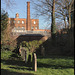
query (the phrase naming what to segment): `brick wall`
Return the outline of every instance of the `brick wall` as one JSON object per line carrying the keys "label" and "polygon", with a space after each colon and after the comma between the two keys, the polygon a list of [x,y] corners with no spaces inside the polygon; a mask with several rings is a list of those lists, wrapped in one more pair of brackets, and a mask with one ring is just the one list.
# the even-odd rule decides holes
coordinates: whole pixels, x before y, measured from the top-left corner
{"label": "brick wall", "polygon": [[31,23],[30,18],[30,2],[27,2],[27,25],[26,30],[31,30],[31,24],[30,21]]}
{"label": "brick wall", "polygon": [[37,35],[39,36],[35,35],[20,35],[22,36],[18,36],[16,39],[19,45],[20,43],[20,42],[24,41],[28,41],[39,40],[45,41],[49,38],[47,36]]}
{"label": "brick wall", "polygon": [[39,19],[31,19],[31,29],[34,30],[38,30],[39,28]]}
{"label": "brick wall", "polygon": [[[19,18],[19,14],[17,13],[15,18],[9,18],[9,20],[10,24],[9,22],[10,26],[17,27],[24,27],[26,29],[24,30],[32,31],[30,30],[37,31],[45,31],[50,32],[50,30],[43,29],[39,29],[39,19],[31,19],[30,16],[30,2],[27,2],[27,19],[23,18]],[[22,23],[23,22],[25,23]]]}
{"label": "brick wall", "polygon": [[[26,30],[26,19],[20,18],[9,18],[10,23],[9,24],[10,26],[19,27],[25,27]],[[21,22],[24,21],[24,24]],[[19,20],[19,24],[18,22]]]}

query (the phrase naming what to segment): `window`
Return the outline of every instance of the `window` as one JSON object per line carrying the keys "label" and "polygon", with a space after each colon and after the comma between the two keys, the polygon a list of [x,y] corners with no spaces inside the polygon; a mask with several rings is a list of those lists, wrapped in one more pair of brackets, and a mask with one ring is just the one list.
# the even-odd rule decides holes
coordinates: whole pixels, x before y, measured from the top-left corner
{"label": "window", "polygon": [[23,26],[22,28],[24,28]]}
{"label": "window", "polygon": [[20,21],[17,22],[20,23]]}
{"label": "window", "polygon": [[34,27],[31,27],[31,29],[34,29]]}
{"label": "window", "polygon": [[24,21],[22,21],[22,24],[24,24]]}
{"label": "window", "polygon": [[35,20],[34,23],[35,24],[36,24]]}
{"label": "window", "polygon": [[34,28],[37,29],[37,27]]}
{"label": "window", "polygon": [[13,22],[15,23],[15,19]]}

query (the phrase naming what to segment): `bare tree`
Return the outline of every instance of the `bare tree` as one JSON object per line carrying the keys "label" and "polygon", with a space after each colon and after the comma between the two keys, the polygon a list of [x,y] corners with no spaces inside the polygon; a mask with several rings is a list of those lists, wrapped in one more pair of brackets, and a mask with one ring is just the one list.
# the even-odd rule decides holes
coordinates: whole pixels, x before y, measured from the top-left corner
{"label": "bare tree", "polygon": [[37,0],[39,1],[35,0],[31,0],[31,2],[33,5],[33,9],[35,9],[35,14],[34,12],[35,17],[41,16],[45,16],[45,19],[49,20],[51,18],[52,6],[52,1],[50,0]]}
{"label": "bare tree", "polygon": [[[16,4],[15,0],[3,0],[0,2],[3,2],[6,7],[6,10],[9,9],[11,10],[13,6],[14,7]],[[3,8],[2,7],[2,9],[3,9]]]}
{"label": "bare tree", "polygon": [[[65,28],[67,28],[67,20],[69,24],[69,28],[71,28],[71,11],[73,11],[73,9],[71,9],[74,2],[74,0],[55,0],[55,17],[57,20],[58,18],[60,22],[61,21],[64,20]],[[31,1],[32,4],[33,2],[33,6],[36,11],[35,13],[36,17],[39,16],[44,16],[45,17],[45,21],[48,21],[49,23],[50,19],[52,19],[52,10],[53,2],[52,4],[53,0],[37,0],[39,1],[35,0],[36,1],[32,0]],[[66,19],[68,16],[68,20]]]}
{"label": "bare tree", "polygon": [[67,0],[68,4],[67,6],[69,18],[69,30],[71,27],[71,9],[72,5],[74,2],[74,0],[70,0],[72,1],[70,3],[69,0]]}
{"label": "bare tree", "polygon": [[[69,30],[71,27],[71,11],[74,11],[74,8],[72,7],[74,2],[74,0],[60,0],[57,4],[59,5],[59,9],[57,11],[58,15],[61,15],[62,19],[63,18],[65,24],[65,28],[67,28],[66,19],[67,18],[69,25]],[[57,16],[59,17],[61,16],[59,16]]]}
{"label": "bare tree", "polygon": [[45,16],[46,18],[46,22],[47,20],[50,24],[49,20],[51,19],[51,30],[52,34],[55,34],[56,32],[55,17],[55,13],[56,7],[55,3],[59,0],[38,0],[36,4],[36,1],[33,0],[32,3],[34,3],[34,9],[36,9],[36,12],[39,12],[35,14],[38,16]]}
{"label": "bare tree", "polygon": [[53,2],[52,6],[53,4],[52,9],[52,20],[51,31],[52,37],[55,38],[56,31],[55,18],[55,0],[53,0]]}

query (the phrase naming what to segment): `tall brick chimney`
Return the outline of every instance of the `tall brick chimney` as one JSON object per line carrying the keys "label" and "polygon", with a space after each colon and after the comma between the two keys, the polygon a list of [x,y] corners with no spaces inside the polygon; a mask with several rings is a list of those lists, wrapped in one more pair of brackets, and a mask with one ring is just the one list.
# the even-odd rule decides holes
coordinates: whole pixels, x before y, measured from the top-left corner
{"label": "tall brick chimney", "polygon": [[17,12],[16,14],[16,18],[19,18],[19,14]]}
{"label": "tall brick chimney", "polygon": [[30,2],[27,2],[27,30],[31,30],[30,18]]}

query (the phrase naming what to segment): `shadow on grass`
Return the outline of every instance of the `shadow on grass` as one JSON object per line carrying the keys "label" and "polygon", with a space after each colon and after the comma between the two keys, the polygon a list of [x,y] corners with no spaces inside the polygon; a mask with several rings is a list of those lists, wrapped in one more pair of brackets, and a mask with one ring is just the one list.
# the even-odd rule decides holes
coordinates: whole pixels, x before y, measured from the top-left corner
{"label": "shadow on grass", "polygon": [[70,59],[74,60],[74,57],[64,56],[60,56],[54,55],[51,55],[47,56],[37,56],[37,58],[42,59],[44,58],[45,59],[49,58],[54,59]]}
{"label": "shadow on grass", "polygon": [[1,69],[1,75],[35,75],[31,73],[24,73],[12,72],[8,71],[10,70]]}
{"label": "shadow on grass", "polygon": [[[27,69],[25,70],[33,71],[32,68],[32,62],[29,66],[29,64],[25,64],[25,62],[24,61],[14,60],[1,60],[1,62],[7,65],[11,65],[20,66],[18,67],[9,67],[13,69],[19,69],[17,70],[23,69],[21,70]],[[59,63],[60,64],[55,64],[55,65],[51,63],[52,64],[49,64],[45,63],[37,62],[37,67],[40,68],[48,68],[57,69],[61,69],[74,68],[72,65],[62,65]],[[21,66],[26,66],[23,68],[19,67]],[[68,64],[68,62],[65,63]]]}
{"label": "shadow on grass", "polygon": [[32,61],[31,64],[27,64],[23,61],[17,60],[8,60],[10,59],[7,60],[1,59],[1,63],[8,65],[12,65],[19,66],[23,66],[28,67],[29,70],[31,70],[29,68],[32,67]]}
{"label": "shadow on grass", "polygon": [[[74,57],[64,56],[56,56],[58,55],[54,56],[48,55],[50,56],[46,55],[48,56],[38,56],[36,57],[42,61],[42,62],[37,61],[39,62],[37,62],[39,69],[41,67],[48,68],[57,69],[61,69],[74,68],[74,66],[72,60],[74,60]],[[48,61],[44,63],[41,59],[44,59],[46,61],[45,59],[49,59],[53,60],[49,63],[46,63],[49,61],[47,60]],[[55,60],[54,62],[52,61]],[[66,61],[63,61],[64,60]],[[71,61],[70,62],[70,60],[71,60]],[[57,64],[57,62],[58,62],[58,63]]]}
{"label": "shadow on grass", "polygon": [[9,68],[14,69],[21,70],[19,69],[23,70],[26,70],[33,71],[31,67],[24,68],[18,67],[11,67]]}
{"label": "shadow on grass", "polygon": [[[9,65],[13,65],[18,66],[20,67],[9,67],[15,69],[20,69],[24,70],[25,69],[31,71],[32,71],[32,62],[29,66],[29,64],[24,64],[26,63],[22,60],[19,60],[17,55],[13,54],[9,57],[11,58],[7,60],[3,59],[1,59],[1,62],[4,64]],[[61,69],[74,68],[72,65],[64,65],[58,64],[59,65],[55,64],[55,65],[51,63],[51,64],[44,63],[38,62],[37,63],[38,68],[42,67],[41,68],[43,67],[46,68]],[[46,59],[45,58],[57,59],[61,59],[59,58],[64,59],[71,59],[73,58],[65,57],[58,57],[54,56],[56,57],[51,57],[47,56],[43,57],[42,56],[40,57],[36,57],[42,59],[42,58]],[[19,66],[24,66],[28,68],[22,68]],[[14,59],[17,58],[17,60]],[[67,64],[67,62],[65,63]],[[12,60],[12,58],[13,58],[13,59]]]}
{"label": "shadow on grass", "polygon": [[52,64],[51,65],[49,64],[38,62],[37,61],[38,65],[36,65],[40,68],[41,67],[46,68],[59,69],[65,69],[70,68],[74,68],[74,67],[70,65],[70,66],[65,65],[63,66],[59,64],[60,65],[56,65]]}
{"label": "shadow on grass", "polygon": [[19,58],[18,55],[13,52],[13,53],[10,57],[10,58],[14,57],[12,58]]}
{"label": "shadow on grass", "polygon": [[[2,63],[8,65],[15,65],[16,67],[10,67],[8,68],[14,69],[21,70],[19,69],[23,70],[24,70],[24,69],[29,71],[33,71],[32,67],[32,63],[30,64],[26,64],[24,63],[26,62],[22,61],[17,60],[19,61],[15,60],[1,60]],[[21,67],[23,66],[24,68]],[[19,67],[17,67],[17,66],[18,66]],[[24,67],[24,66],[25,66],[26,67]]]}
{"label": "shadow on grass", "polygon": [[[20,56],[19,58],[18,55],[14,53],[11,55],[10,56],[8,59],[1,59],[1,63],[8,65],[13,65],[18,66],[20,67],[9,67],[11,68],[18,69],[22,69],[22,70],[26,69],[27,70],[32,71],[31,66],[32,68],[32,61],[31,64],[26,64],[25,61],[22,60]],[[23,66],[28,67],[26,68],[20,68]]]}

